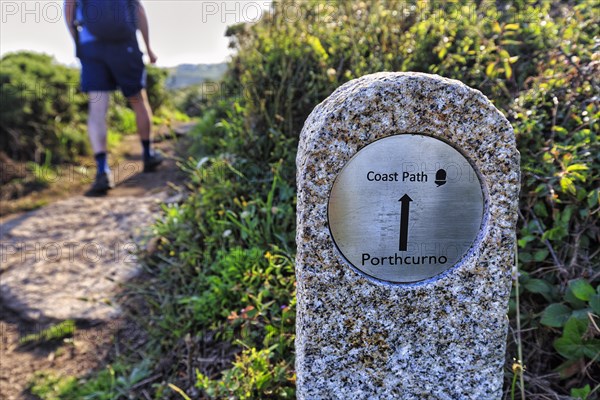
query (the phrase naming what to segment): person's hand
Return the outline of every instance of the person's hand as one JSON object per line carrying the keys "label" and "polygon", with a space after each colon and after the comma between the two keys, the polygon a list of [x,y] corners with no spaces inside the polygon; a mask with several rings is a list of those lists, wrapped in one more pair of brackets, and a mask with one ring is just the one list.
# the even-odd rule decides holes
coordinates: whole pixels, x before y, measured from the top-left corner
{"label": "person's hand", "polygon": [[148,54],[150,61],[151,64],[155,64],[157,60],[158,57],[156,55],[151,49],[148,49]]}

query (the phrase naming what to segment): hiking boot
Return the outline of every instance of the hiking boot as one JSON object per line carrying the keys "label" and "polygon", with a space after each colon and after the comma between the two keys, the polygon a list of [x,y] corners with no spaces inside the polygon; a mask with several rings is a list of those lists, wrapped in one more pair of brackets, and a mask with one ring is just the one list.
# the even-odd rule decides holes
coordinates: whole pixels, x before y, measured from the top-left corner
{"label": "hiking boot", "polygon": [[164,160],[165,159],[163,154],[159,151],[155,150],[150,156],[150,157],[144,159],[144,167],[143,172],[153,172]]}
{"label": "hiking boot", "polygon": [[103,173],[98,175],[97,175],[95,180],[91,187],[85,194],[88,196],[101,196],[106,194],[108,190],[112,189],[114,186],[112,179],[108,173]]}

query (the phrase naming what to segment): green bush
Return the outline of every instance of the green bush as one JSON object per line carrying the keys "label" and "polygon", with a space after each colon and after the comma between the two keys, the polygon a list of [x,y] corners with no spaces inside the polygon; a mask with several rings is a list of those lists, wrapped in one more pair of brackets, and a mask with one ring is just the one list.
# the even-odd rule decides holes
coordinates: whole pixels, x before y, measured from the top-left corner
{"label": "green bush", "polygon": [[220,84],[213,82],[207,82],[195,85],[175,91],[174,101],[177,108],[191,117],[198,117],[202,116],[204,112],[210,110],[209,96],[211,95],[218,94],[220,89]]}
{"label": "green bush", "polygon": [[168,92],[165,85],[168,74],[167,70],[150,65],[146,65],[146,88],[150,105],[154,112],[158,111],[163,106],[168,108],[171,106]]}
{"label": "green bush", "polygon": [[[549,386],[558,391],[599,384],[589,376],[600,376],[600,370],[597,356],[600,352],[599,310],[595,307],[595,290],[600,290],[598,270],[598,245],[600,234],[598,220],[600,176],[600,146],[597,135],[600,127],[600,110],[594,98],[598,96],[599,56],[594,51],[594,37],[598,36],[598,12],[588,3],[571,8],[568,21],[547,21],[544,26],[551,29],[542,37],[547,47],[527,79],[527,87],[506,109],[512,119],[522,157],[522,183],[518,239],[520,278],[520,312],[524,358],[523,362],[528,369],[525,374],[534,390],[545,391],[548,381],[533,378],[554,372],[554,383]],[[528,31],[536,33],[536,28],[530,26]]]}
{"label": "green bush", "polygon": [[0,121],[0,148],[14,159],[34,161],[40,163],[44,161],[43,156],[49,153],[54,162],[69,160],[86,149],[86,135],[84,130],[78,135],[62,135],[62,128],[66,126],[73,127],[83,122],[87,104],[85,96],[78,93],[79,77],[76,70],[56,63],[50,56],[27,52],[6,54],[0,61]]}
{"label": "green bush", "polygon": [[[282,5],[275,7],[275,13],[256,25],[232,27],[228,32],[239,50],[221,91],[235,95],[214,102],[194,136],[197,141],[191,148],[196,155],[227,153],[234,167],[256,178],[269,177],[272,165],[281,165],[277,173],[293,187],[295,150],[301,126],[312,108],[343,82],[362,75],[383,70],[409,70],[436,73],[462,81],[483,91],[512,120],[522,157],[523,182],[519,227],[519,282],[512,294],[510,317],[515,330],[517,310],[521,331],[509,341],[506,390],[518,398],[517,390],[537,396],[577,394],[598,386],[598,336],[598,245],[599,229],[597,225],[599,175],[598,102],[590,99],[598,95],[598,60],[594,39],[599,33],[598,6],[591,1],[575,5],[556,5],[549,2],[516,2],[500,9],[490,4],[440,3],[360,2],[336,4],[334,18],[327,4],[311,2],[301,5],[303,19],[282,18]],[[246,225],[238,213],[223,205],[222,183],[203,182],[182,207],[168,212],[177,221],[201,220],[197,226],[163,226],[159,232],[170,255],[168,264],[181,270],[181,281],[195,281],[199,295],[178,297],[179,316],[192,312],[176,334],[200,334],[208,327],[218,328],[226,324],[224,316],[250,303],[232,298],[238,287],[251,293],[260,286],[240,278],[244,271],[252,275],[255,261],[242,258],[240,265],[229,261],[232,252],[268,247],[275,239],[256,222]],[[285,382],[261,390],[251,376],[264,373],[275,379],[269,347],[252,343],[220,380],[211,380],[200,372],[197,383],[209,396],[244,398],[285,398]],[[264,186],[239,181],[231,196],[249,198],[268,192]],[[225,212],[222,223],[203,227],[218,211]],[[275,240],[278,247],[293,249],[292,237],[285,241]],[[522,371],[524,387],[510,385]],[[254,335],[265,335],[263,326],[253,325]],[[188,275],[183,271],[193,267],[205,272]],[[221,240],[225,226],[231,227],[227,241]],[[512,363],[521,353],[523,357],[513,370]],[[192,259],[187,258],[191,247],[197,248]],[[191,172],[192,181],[198,183],[197,172]],[[223,249],[215,252],[213,240]]]}
{"label": "green bush", "polygon": [[[559,5],[548,2],[515,2],[501,9],[489,4],[379,2],[336,4],[333,17],[327,5],[309,2],[302,9],[304,18],[296,20],[284,19],[280,9],[259,24],[232,28],[230,33],[240,52],[232,63],[227,84],[244,94],[234,105],[242,110],[235,119],[229,113],[217,126],[238,127],[236,137],[242,137],[237,153],[261,166],[284,159],[282,176],[293,182],[296,141],[303,122],[312,108],[341,83],[365,74],[385,70],[408,70],[435,73],[460,80],[483,91],[510,119],[514,127],[522,157],[523,182],[519,227],[520,293],[518,306],[522,333],[509,343],[507,358],[507,389],[510,384],[512,361],[522,348],[525,386],[522,390],[539,395],[569,394],[572,388],[597,387],[598,381],[590,377],[600,375],[598,360],[598,314],[591,304],[571,293],[570,282],[585,282],[591,302],[597,301],[591,291],[598,290],[598,226],[600,151],[597,135],[599,124],[598,95],[599,61],[595,41],[599,33],[599,6],[590,0],[576,5]],[[516,329],[517,294],[514,290],[510,317]],[[559,314],[561,322],[547,325],[553,312]],[[236,142],[226,138],[227,145],[214,148],[220,150]]]}

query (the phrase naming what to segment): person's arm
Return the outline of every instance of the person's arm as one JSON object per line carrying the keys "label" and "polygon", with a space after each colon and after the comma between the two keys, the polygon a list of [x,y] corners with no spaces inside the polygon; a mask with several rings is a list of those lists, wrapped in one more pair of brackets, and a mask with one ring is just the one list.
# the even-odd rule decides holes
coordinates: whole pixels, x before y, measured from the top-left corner
{"label": "person's arm", "polygon": [[70,33],[74,41],[78,40],[77,39],[77,29],[75,25],[75,18],[76,0],[65,0],[64,4],[65,20]]}
{"label": "person's arm", "polygon": [[145,10],[143,6],[139,0],[138,0],[136,10],[137,8],[137,15],[138,27],[142,34],[150,61],[153,65],[156,61],[157,57],[152,50],[150,46],[149,35],[149,29],[148,22]]}

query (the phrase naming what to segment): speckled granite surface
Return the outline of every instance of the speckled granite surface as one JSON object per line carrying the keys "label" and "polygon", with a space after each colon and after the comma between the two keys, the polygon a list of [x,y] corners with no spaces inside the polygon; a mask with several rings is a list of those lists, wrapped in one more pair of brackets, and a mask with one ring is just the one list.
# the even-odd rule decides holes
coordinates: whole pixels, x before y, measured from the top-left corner
{"label": "speckled granite surface", "polygon": [[[296,360],[298,399],[499,399],[501,395],[507,321],[506,315],[510,290],[519,184],[519,156],[510,124],[481,93],[457,81],[420,73],[377,73],[349,82],[339,88],[313,111],[307,120],[301,135],[297,163],[298,208],[297,247],[298,312],[297,319]],[[327,202],[334,180],[344,165],[358,150],[377,139],[403,133],[420,133],[447,140],[462,150],[479,171],[483,180],[486,200],[483,232],[473,252],[457,266],[434,278],[413,284],[390,284],[368,277],[350,266],[334,245],[327,223]]]}

